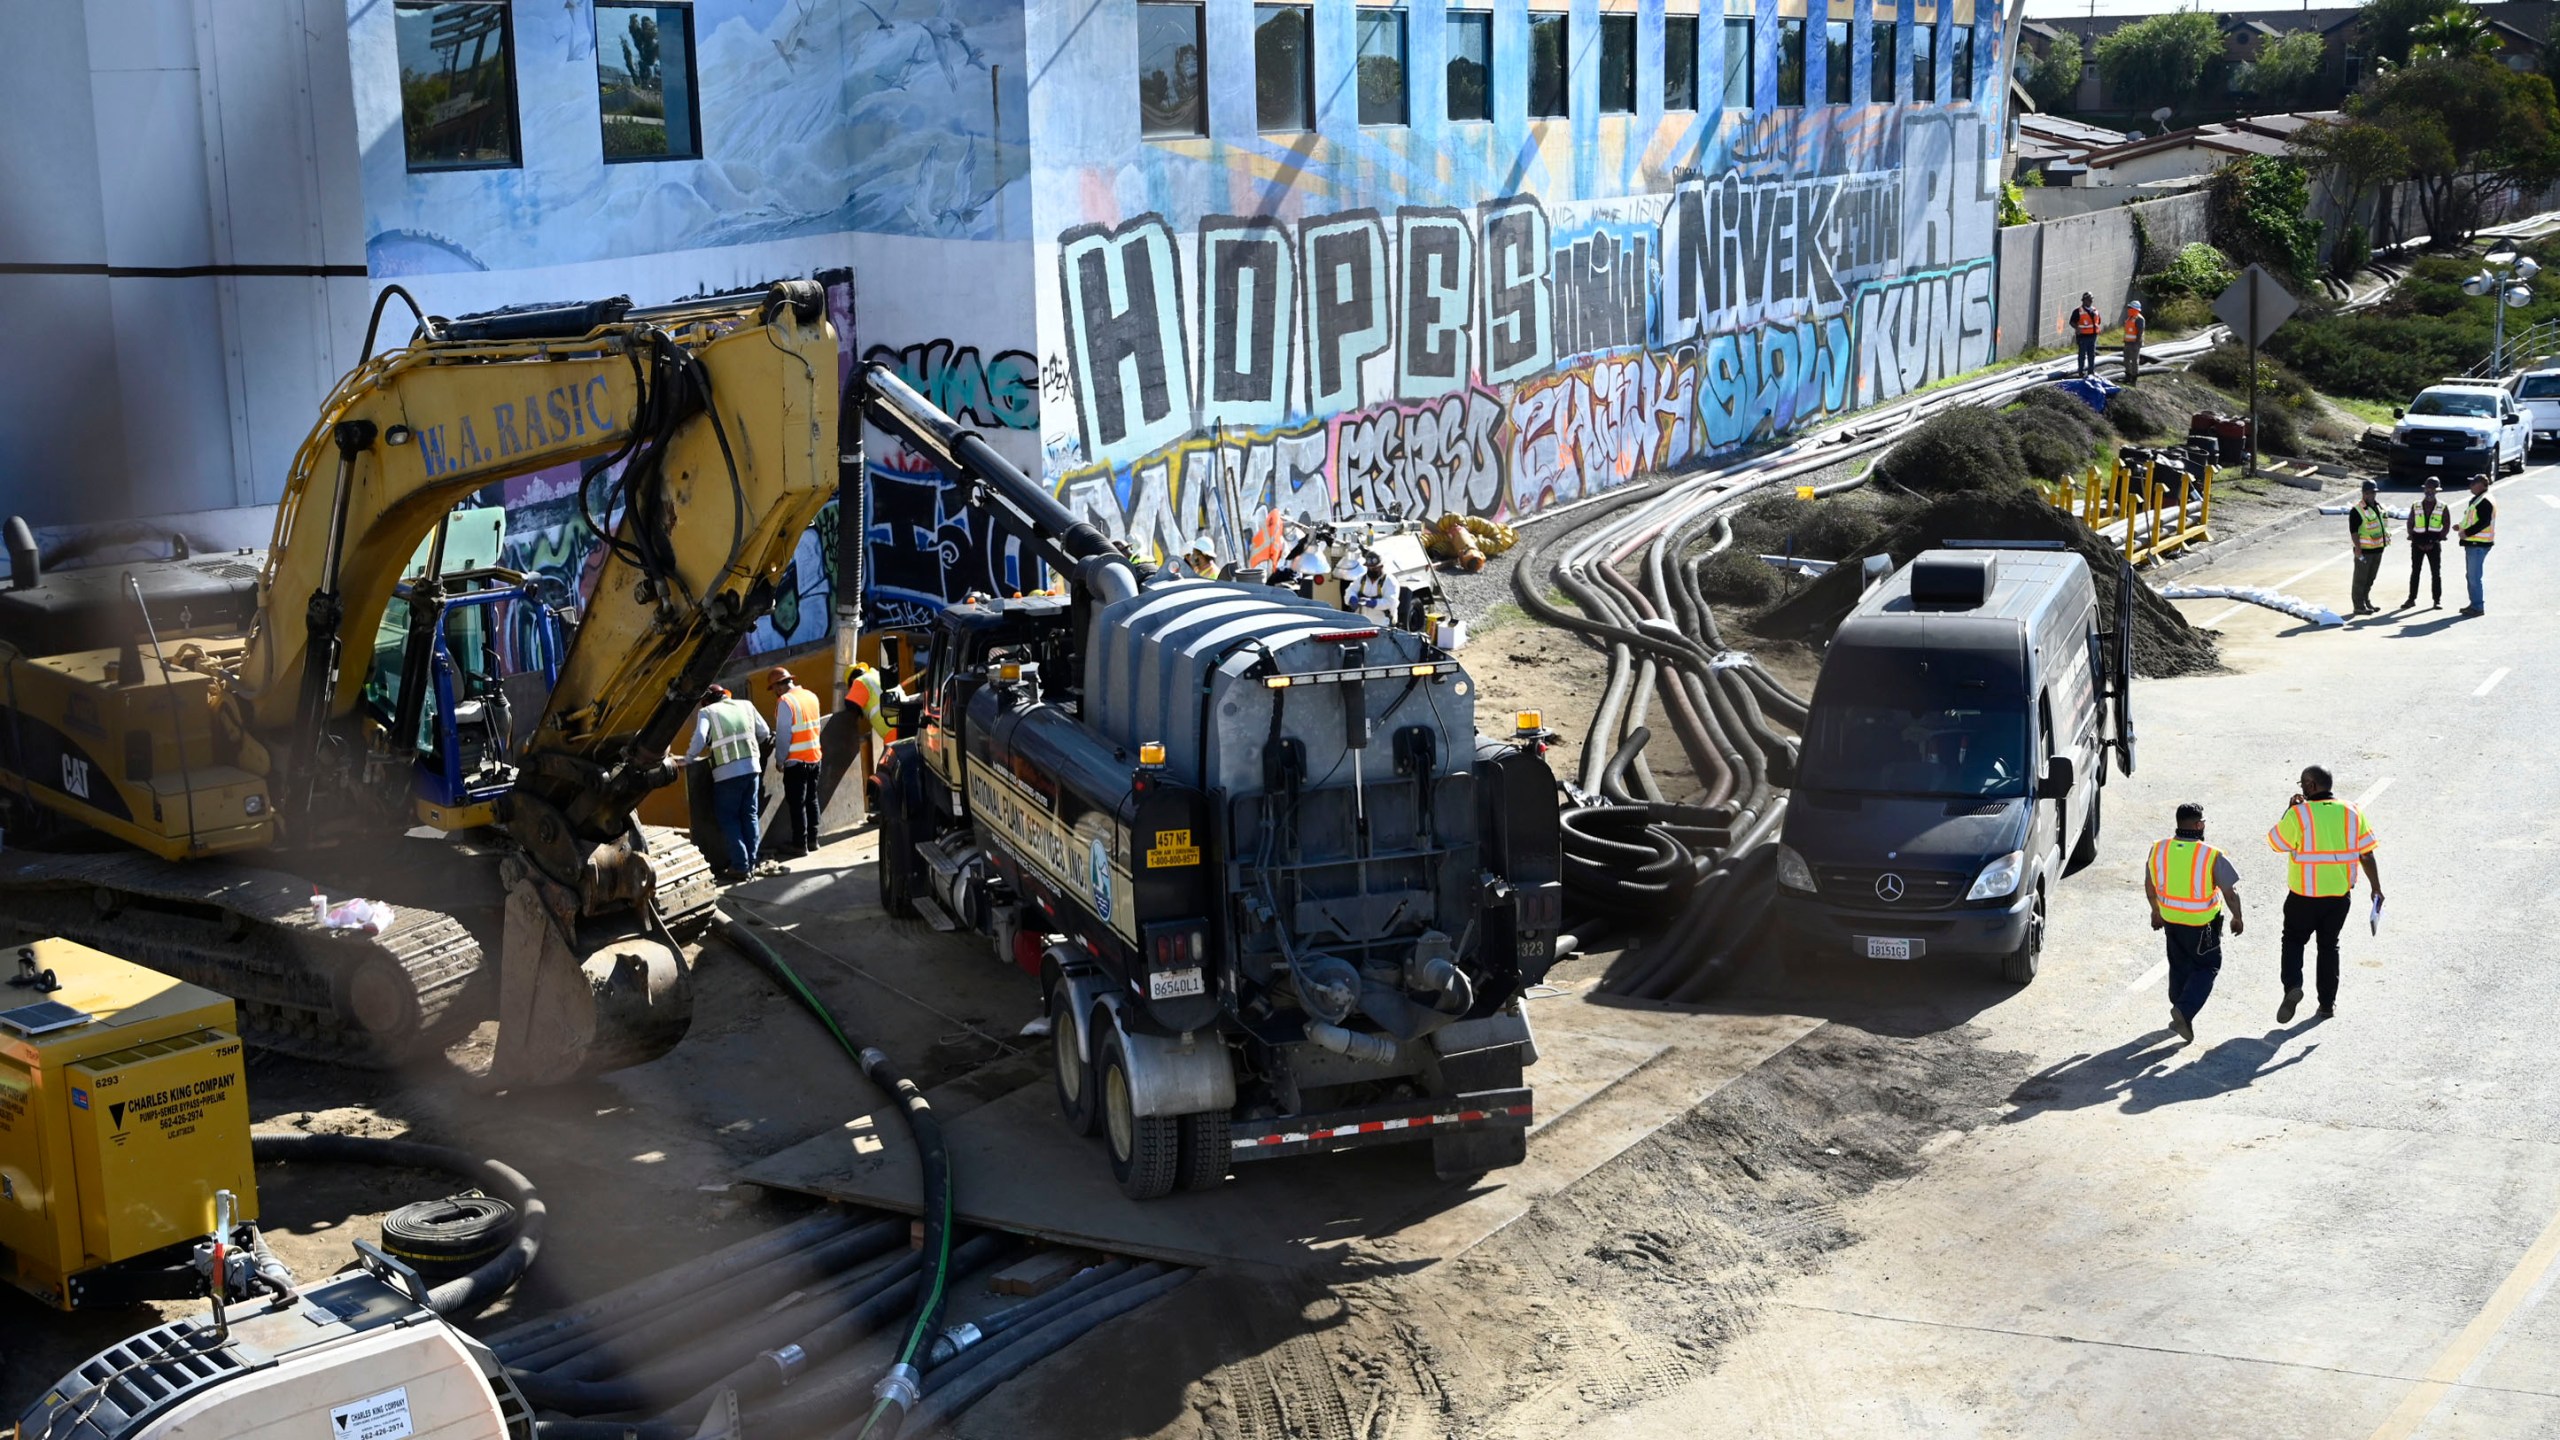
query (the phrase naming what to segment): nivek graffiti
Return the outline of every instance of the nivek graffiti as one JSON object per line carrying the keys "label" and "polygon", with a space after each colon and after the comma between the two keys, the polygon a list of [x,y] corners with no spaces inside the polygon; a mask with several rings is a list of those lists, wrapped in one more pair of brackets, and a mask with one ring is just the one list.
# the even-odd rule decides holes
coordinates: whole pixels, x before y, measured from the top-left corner
{"label": "nivek graffiti", "polygon": [[1204,534],[1229,555],[1265,508],[1310,518],[1357,510],[1429,518],[1451,509],[1495,517],[1526,514],[1904,394],[1990,362],[1993,340],[1991,136],[1979,116],[1961,110],[1895,116],[1898,162],[1828,174],[1728,172],[1677,176],[1664,193],[1551,205],[1528,193],[1458,208],[1347,209],[1296,220],[1208,215],[1188,237],[1157,213],[1062,233],[1056,259],[1066,364],[1008,369],[1044,392],[1053,481],[1068,504],[1141,553],[1172,553]]}

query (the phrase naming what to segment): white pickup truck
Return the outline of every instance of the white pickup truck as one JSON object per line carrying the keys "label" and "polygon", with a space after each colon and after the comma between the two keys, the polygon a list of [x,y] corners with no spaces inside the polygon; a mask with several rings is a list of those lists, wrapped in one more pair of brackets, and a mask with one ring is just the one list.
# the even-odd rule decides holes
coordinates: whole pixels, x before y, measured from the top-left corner
{"label": "white pickup truck", "polygon": [[2560,444],[2560,368],[2528,370],[2514,378],[2512,388],[2516,404],[2526,417],[2529,447]]}

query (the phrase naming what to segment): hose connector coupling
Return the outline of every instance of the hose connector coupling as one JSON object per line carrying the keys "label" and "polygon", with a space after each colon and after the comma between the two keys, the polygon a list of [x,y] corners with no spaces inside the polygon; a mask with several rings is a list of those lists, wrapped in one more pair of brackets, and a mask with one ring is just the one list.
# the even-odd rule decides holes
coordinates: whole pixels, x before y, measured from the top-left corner
{"label": "hose connector coupling", "polygon": [[788,1387],[807,1365],[809,1358],[801,1345],[794,1343],[762,1352],[758,1358],[771,1364],[777,1373],[779,1385]]}
{"label": "hose connector coupling", "polygon": [[892,1366],[875,1387],[873,1393],[876,1399],[897,1403],[903,1411],[912,1409],[920,1398],[921,1372],[911,1365],[903,1362]]}

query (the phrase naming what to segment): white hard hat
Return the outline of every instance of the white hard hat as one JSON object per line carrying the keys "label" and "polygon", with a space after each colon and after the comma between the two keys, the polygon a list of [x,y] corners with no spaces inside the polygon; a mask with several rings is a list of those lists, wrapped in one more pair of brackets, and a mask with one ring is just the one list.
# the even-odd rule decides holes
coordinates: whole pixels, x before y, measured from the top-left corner
{"label": "white hard hat", "polygon": [[1185,555],[1208,555],[1213,557],[1216,553],[1211,539],[1204,534],[1194,539],[1185,551]]}
{"label": "white hard hat", "polygon": [[1296,558],[1295,567],[1300,575],[1308,577],[1324,577],[1330,573],[1330,565],[1320,550],[1310,547]]}

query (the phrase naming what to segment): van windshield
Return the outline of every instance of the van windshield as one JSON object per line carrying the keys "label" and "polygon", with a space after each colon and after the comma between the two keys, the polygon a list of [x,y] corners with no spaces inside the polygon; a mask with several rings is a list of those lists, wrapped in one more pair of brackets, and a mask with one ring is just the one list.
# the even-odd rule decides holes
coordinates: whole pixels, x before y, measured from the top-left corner
{"label": "van windshield", "polygon": [[1967,679],[1914,667],[1897,674],[1869,672],[1835,685],[1827,675],[1811,712],[1800,770],[1804,787],[1855,793],[1933,797],[2017,798],[2027,795],[2030,738],[2027,712],[2015,691],[1978,678]]}

